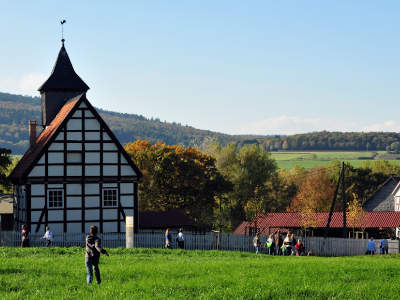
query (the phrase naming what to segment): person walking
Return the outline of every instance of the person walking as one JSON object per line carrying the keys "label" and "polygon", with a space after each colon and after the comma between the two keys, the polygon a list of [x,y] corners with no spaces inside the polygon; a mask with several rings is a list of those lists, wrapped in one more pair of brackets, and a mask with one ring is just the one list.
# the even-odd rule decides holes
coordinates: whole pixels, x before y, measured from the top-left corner
{"label": "person walking", "polygon": [[28,247],[30,246],[29,233],[27,226],[28,225],[23,224],[22,226],[21,235],[21,247]]}
{"label": "person walking", "polygon": [[169,228],[167,228],[165,234],[165,248],[170,249],[171,249],[171,243],[172,239],[171,235],[169,231]]}
{"label": "person walking", "polygon": [[388,254],[388,242],[386,238],[387,237],[383,237],[380,241],[380,254]]}
{"label": "person walking", "polygon": [[277,230],[274,235],[275,235],[275,249],[276,255],[282,255],[282,249],[283,241],[282,237],[280,233],[280,230]]}
{"label": "person walking", "polygon": [[178,244],[178,246],[180,249],[184,249],[185,238],[184,237],[183,230],[181,227],[179,230],[178,236],[177,234],[176,240]]}
{"label": "person walking", "polygon": [[273,234],[270,234],[267,240],[265,245],[267,249],[267,253],[270,255],[274,255],[275,253],[275,242],[273,238]]}
{"label": "person walking", "polygon": [[284,245],[286,250],[286,255],[292,255],[292,251],[294,244],[294,236],[291,232],[290,230],[289,230],[286,237],[285,238],[283,242]]}
{"label": "person walking", "polygon": [[89,234],[86,238],[86,248],[85,263],[87,270],[87,283],[89,286],[92,282],[93,276],[93,269],[94,267],[96,282],[101,285],[100,271],[98,266],[100,257],[100,253],[109,256],[107,251],[101,247],[101,241],[99,237],[97,237],[98,229],[96,225],[91,225]]}
{"label": "person walking", "polygon": [[253,244],[255,248],[255,253],[258,254],[260,250],[261,241],[260,240],[259,233],[257,233],[255,237],[253,239]]}
{"label": "person walking", "polygon": [[49,226],[46,226],[46,230],[44,236],[40,238],[43,239],[46,241],[46,245],[48,248],[51,244],[53,240],[53,234],[50,230]]}
{"label": "person walking", "polygon": [[369,242],[368,240],[367,249],[367,254],[370,255],[374,255],[376,251],[376,246],[374,241],[372,237],[371,238]]}

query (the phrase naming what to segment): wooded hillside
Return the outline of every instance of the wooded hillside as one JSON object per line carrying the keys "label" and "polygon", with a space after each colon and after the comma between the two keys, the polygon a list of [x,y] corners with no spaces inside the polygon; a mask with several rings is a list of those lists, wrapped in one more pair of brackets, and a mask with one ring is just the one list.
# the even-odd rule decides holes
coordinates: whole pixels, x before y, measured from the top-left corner
{"label": "wooded hillside", "polygon": [[[123,144],[139,139],[144,139],[154,143],[158,141],[171,145],[178,144],[185,146],[195,146],[201,148],[208,144],[212,141],[217,140],[222,144],[226,144],[230,142],[241,142],[250,138],[243,136],[234,136],[205,130],[201,130],[175,123],[162,122],[158,119],[150,119],[140,115],[119,113],[97,109],[100,114],[116,135],[119,140]],[[28,120],[35,120],[41,122],[40,98],[23,96],[4,93],[0,93],[0,148],[4,148],[11,149],[13,154],[23,154],[28,146]]]}
{"label": "wooded hillside", "polygon": [[[148,118],[141,115],[120,113],[97,109],[123,145],[138,139],[147,140],[153,143],[160,141],[169,145],[194,146],[204,150],[211,141],[218,141],[222,146],[232,142],[237,143],[239,147],[250,144],[257,144],[269,151],[295,151],[312,150],[319,151],[324,150],[357,151],[370,150],[368,151],[385,150],[392,145],[400,142],[400,134],[392,132],[370,132],[366,133],[356,132],[329,132],[325,131],[287,136],[259,136],[229,135],[206,130],[202,130],[176,123],[169,123],[158,119]],[[41,121],[40,98],[9,94],[0,92],[0,147],[11,149],[13,154],[23,154],[28,146],[28,120],[34,120]]]}

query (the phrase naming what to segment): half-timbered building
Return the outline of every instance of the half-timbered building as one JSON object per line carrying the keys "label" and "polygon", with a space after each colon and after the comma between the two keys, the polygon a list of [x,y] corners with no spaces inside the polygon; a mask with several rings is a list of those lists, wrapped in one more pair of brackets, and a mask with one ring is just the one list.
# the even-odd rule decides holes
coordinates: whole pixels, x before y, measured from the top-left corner
{"label": "half-timbered building", "polygon": [[125,228],[125,216],[133,216],[136,224],[138,217],[138,184],[141,174],[110,129],[86,97],[86,93],[89,88],[75,72],[67,53],[63,43],[50,76],[40,88],[43,131],[36,137],[36,121],[30,121],[29,127],[30,135],[30,146],[10,176],[14,186],[14,215],[16,227],[26,223],[33,233],[43,229],[48,224],[53,232],[87,232],[90,225],[98,225],[100,232],[123,232]]}

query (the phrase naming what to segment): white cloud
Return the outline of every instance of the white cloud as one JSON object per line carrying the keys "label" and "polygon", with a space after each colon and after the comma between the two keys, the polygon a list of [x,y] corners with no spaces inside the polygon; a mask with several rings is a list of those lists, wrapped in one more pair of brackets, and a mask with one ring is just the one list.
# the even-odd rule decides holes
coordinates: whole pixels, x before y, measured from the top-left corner
{"label": "white cloud", "polygon": [[340,120],[316,118],[306,118],[282,115],[282,116],[273,117],[262,120],[244,124],[237,129],[235,133],[244,134],[256,134],[260,135],[277,134],[284,134],[288,135],[292,134],[326,130],[331,131],[360,131],[360,127],[354,122]]}
{"label": "white cloud", "polygon": [[18,88],[20,91],[20,93],[26,94],[26,93],[30,94],[34,93],[35,94],[37,93],[37,89],[41,86],[47,78],[45,74],[39,73],[30,73],[22,76],[22,77],[18,82]]}
{"label": "white cloud", "polygon": [[380,123],[376,123],[368,125],[363,128],[363,131],[378,131],[395,132],[399,132],[400,130],[400,123],[394,120],[389,120]]}
{"label": "white cloud", "polygon": [[27,95],[37,96],[39,95],[37,90],[44,82],[47,78],[47,76],[41,73],[27,73],[19,77],[13,76],[9,76],[5,77],[5,76],[0,77],[0,91],[3,92],[18,94]]}

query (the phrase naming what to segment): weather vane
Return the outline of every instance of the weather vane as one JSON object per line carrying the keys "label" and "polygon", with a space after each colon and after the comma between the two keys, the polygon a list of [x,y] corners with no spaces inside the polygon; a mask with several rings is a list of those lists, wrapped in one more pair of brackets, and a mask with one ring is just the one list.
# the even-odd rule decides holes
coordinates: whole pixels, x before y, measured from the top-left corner
{"label": "weather vane", "polygon": [[63,26],[66,22],[66,20],[64,19],[60,21],[61,25],[62,33],[62,40],[61,40],[64,45],[65,38],[64,40],[63,31]]}

